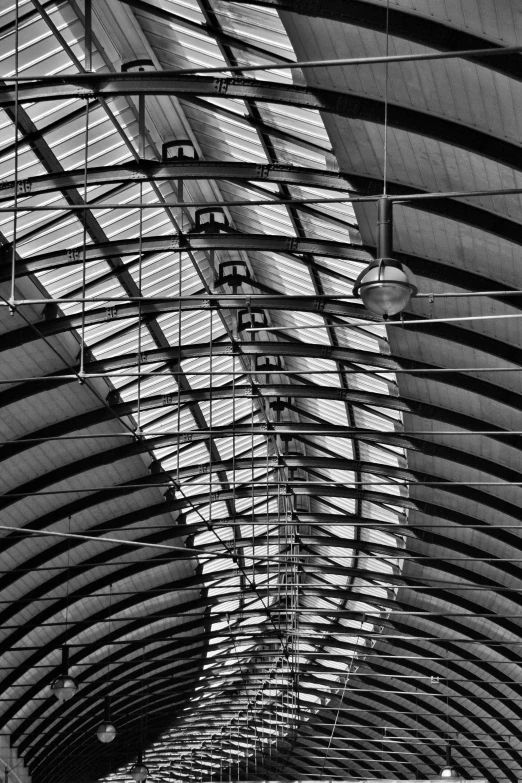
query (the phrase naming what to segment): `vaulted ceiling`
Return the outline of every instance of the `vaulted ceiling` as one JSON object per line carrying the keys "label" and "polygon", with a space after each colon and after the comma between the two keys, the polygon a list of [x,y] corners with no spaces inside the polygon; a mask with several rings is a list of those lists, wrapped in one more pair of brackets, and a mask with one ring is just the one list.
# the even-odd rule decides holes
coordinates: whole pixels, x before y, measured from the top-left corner
{"label": "vaulted ceiling", "polygon": [[[448,746],[463,776],[512,781],[520,779],[522,547],[520,538],[522,406],[518,385],[522,352],[520,145],[522,54],[517,53],[269,71],[228,71],[230,67],[513,47],[520,43],[522,12],[515,0],[158,0],[12,1],[0,11],[0,347],[1,460],[0,728],[36,783],[125,779],[141,745],[152,781],[436,776]],[[384,180],[394,203],[394,256],[408,265],[420,292],[403,315],[385,323],[352,296],[353,282],[376,252],[376,204]],[[50,691],[65,644],[79,691],[71,701],[59,703]],[[95,739],[107,693],[118,735],[108,746]],[[175,74],[185,68],[222,69],[210,74]]]}

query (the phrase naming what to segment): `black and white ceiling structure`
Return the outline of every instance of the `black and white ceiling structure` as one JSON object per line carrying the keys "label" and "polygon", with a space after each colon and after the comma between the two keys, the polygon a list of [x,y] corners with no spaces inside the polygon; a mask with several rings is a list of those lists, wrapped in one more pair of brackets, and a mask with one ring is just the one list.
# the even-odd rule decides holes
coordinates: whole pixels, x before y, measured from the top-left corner
{"label": "black and white ceiling structure", "polygon": [[[0,482],[0,769],[12,783],[85,783],[126,780],[141,749],[152,782],[436,777],[450,747],[455,768],[465,777],[514,782],[522,777],[522,397],[519,386],[522,357],[521,195],[486,192],[522,188],[522,57],[521,53],[270,71],[226,70],[235,66],[508,48],[522,44],[522,8],[517,0],[118,0],[6,0],[0,7]],[[420,294],[394,324],[373,316],[352,293],[354,280],[376,254],[376,196],[382,193],[386,159],[387,192],[394,203],[394,256],[410,267]],[[66,646],[78,693],[63,703],[50,692]],[[108,745],[95,738],[108,694],[118,737]],[[186,68],[218,68],[216,74],[175,74]],[[412,194],[460,194],[411,200]]]}

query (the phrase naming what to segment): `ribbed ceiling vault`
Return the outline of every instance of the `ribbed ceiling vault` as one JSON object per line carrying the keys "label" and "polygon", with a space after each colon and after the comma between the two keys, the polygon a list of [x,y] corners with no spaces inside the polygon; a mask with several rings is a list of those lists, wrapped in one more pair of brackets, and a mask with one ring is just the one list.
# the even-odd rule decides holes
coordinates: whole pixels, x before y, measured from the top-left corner
{"label": "ribbed ceiling vault", "polygon": [[[448,744],[463,776],[515,781],[522,777],[521,605],[522,403],[518,380],[522,364],[519,194],[408,200],[412,194],[521,188],[522,55],[263,72],[227,73],[227,67],[322,59],[501,48],[521,44],[522,11],[514,0],[112,0],[12,0],[0,7],[0,422],[0,578],[1,732],[36,783],[127,779],[141,744],[152,781],[428,777],[438,774]],[[420,292],[398,323],[385,325],[351,297],[354,280],[376,252],[376,203],[341,199],[382,193],[386,113],[388,194],[406,198],[394,207],[394,255],[410,267]],[[50,692],[65,644],[80,692],[62,704]],[[107,692],[118,737],[106,746],[95,739]],[[160,74],[188,67],[222,67],[220,74],[193,76]]]}

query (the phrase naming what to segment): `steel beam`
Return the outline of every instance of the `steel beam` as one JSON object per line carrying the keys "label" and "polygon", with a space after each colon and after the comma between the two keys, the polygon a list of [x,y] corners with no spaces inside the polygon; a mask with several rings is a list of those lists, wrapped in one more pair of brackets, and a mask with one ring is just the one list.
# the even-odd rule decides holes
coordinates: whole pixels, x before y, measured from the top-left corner
{"label": "steel beam", "polygon": [[[317,87],[303,87],[241,77],[227,78],[203,76],[176,76],[171,73],[149,71],[145,73],[68,75],[54,79],[19,83],[19,100],[21,104],[34,102],[77,98],[90,99],[137,95],[167,95],[182,98],[184,94],[191,96],[222,97],[256,102],[280,104],[321,111],[356,120],[384,124],[384,102],[363,95],[344,93]],[[405,106],[388,103],[388,122],[391,127],[425,136],[494,160],[502,165],[522,171],[518,145],[475,128]],[[12,107],[16,99],[13,86],[0,87],[0,108]]]}
{"label": "steel beam", "polygon": [[[339,258],[367,264],[373,257],[359,245],[328,240],[261,234],[244,234],[237,232],[216,234],[174,234],[151,237],[146,235],[141,238],[111,241],[86,245],[85,264],[128,256],[138,257],[140,252],[147,255],[181,251],[192,252],[215,250],[250,251],[254,250],[267,253],[305,254]],[[16,266],[16,275],[20,277],[52,269],[82,265],[85,260],[82,246],[63,250],[53,251],[23,259]],[[4,261],[0,275],[0,282],[10,279],[10,264],[8,260],[9,252],[4,249]]]}
{"label": "steel beam", "polygon": [[[122,164],[92,167],[87,170],[87,186],[100,186],[115,183],[131,184],[151,181],[224,179],[243,181],[258,181],[327,189],[348,192],[354,190],[349,181],[344,175],[324,170],[280,164],[260,164],[245,162],[218,162],[199,160],[194,161],[171,159],[161,162],[143,159]],[[72,188],[83,188],[85,180],[85,171],[80,169],[35,176],[18,180],[18,194],[25,197]],[[14,199],[14,182],[4,181],[0,183],[0,202]]]}

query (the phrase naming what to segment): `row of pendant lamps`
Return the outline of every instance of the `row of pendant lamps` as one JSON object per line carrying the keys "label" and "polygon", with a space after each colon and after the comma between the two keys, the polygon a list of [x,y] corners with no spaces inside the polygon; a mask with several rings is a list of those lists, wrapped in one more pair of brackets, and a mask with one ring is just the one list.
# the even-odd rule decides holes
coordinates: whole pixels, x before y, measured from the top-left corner
{"label": "row of pendant lamps", "polygon": [[[58,699],[64,702],[69,700],[78,692],[78,686],[75,680],[68,674],[68,646],[62,646],[62,655],[61,674],[51,683],[51,689]],[[110,696],[106,694],[104,702],[104,714],[103,721],[99,724],[96,734],[101,743],[110,743],[116,738],[116,728],[110,718]],[[136,762],[130,770],[130,774],[136,783],[144,783],[148,777],[149,771],[143,760],[141,747],[138,752],[138,757]],[[441,778],[455,778],[459,777],[458,773],[452,763],[450,744],[446,748],[446,764],[442,769],[440,774]]]}
{"label": "row of pendant lamps", "polygon": [[[68,701],[78,692],[78,685],[73,677],[69,675],[68,669],[69,661],[69,651],[67,646],[62,646],[62,652],[61,673],[55,678],[51,685],[51,690],[58,700],[64,702]],[[115,738],[117,733],[115,725],[111,722],[110,711],[110,696],[106,694],[104,702],[104,713],[103,720],[99,725],[96,732],[98,740],[104,744],[112,742]],[[138,759],[129,772],[131,776],[137,783],[143,783],[147,778],[149,771],[143,761],[141,748],[138,753]]]}

